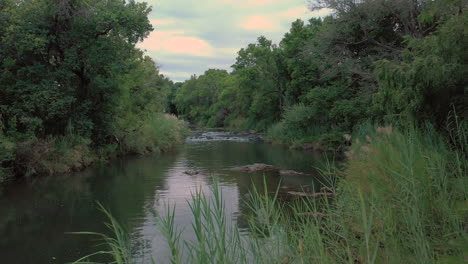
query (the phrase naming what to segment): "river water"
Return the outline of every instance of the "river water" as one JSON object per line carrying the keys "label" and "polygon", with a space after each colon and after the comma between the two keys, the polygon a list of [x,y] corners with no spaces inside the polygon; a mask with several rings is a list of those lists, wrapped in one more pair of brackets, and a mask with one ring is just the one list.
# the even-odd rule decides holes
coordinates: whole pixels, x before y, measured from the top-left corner
{"label": "river water", "polygon": [[[184,229],[182,239],[193,240],[194,236],[191,230],[191,214],[187,201],[198,187],[208,193],[215,176],[218,181],[225,201],[227,218],[237,225],[248,235],[248,227],[242,217],[248,210],[243,202],[253,184],[263,187],[263,176],[266,176],[267,187],[274,191],[279,184],[284,189],[299,189],[317,186],[318,174],[314,168],[321,163],[320,157],[317,153],[291,150],[284,147],[259,143],[253,135],[240,135],[224,132],[198,132],[187,139],[186,143],[169,152],[158,155],[132,157],[94,166],[81,172],[68,175],[39,178],[26,182],[16,183],[0,190],[0,263],[11,264],[32,264],[67,263],[100,249],[94,237],[67,234],[67,232],[90,231],[109,233],[103,223],[107,220],[97,208],[97,202],[101,202],[130,233],[135,256],[142,263],[148,263],[151,258],[157,263],[167,263],[170,252],[165,240],[156,226],[156,216],[166,214],[166,204],[176,205],[175,216],[175,223]],[[285,169],[307,173],[309,175],[280,175],[276,172],[264,173],[246,173],[227,170],[232,167],[246,165],[254,163],[266,163]]]}

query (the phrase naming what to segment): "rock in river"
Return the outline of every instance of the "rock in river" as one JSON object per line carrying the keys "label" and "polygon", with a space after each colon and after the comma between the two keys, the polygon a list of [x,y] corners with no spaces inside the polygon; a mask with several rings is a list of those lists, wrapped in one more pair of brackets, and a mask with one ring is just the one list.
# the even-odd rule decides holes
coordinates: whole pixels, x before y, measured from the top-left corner
{"label": "rock in river", "polygon": [[188,170],[183,172],[185,173],[183,174],[191,175],[195,175],[200,174],[200,172],[196,170]]}
{"label": "rock in river", "polygon": [[254,163],[256,164],[242,166],[230,168],[229,170],[236,171],[244,172],[248,172],[267,171],[277,171],[282,175],[309,175],[304,173],[291,170],[282,170],[279,168],[272,165],[265,164],[261,163]]}
{"label": "rock in river", "polygon": [[230,168],[230,170],[235,171],[247,172],[266,171],[275,171],[279,170],[278,168],[272,165],[265,164],[261,163],[254,163],[256,164],[242,166]]}
{"label": "rock in river", "polygon": [[301,172],[299,172],[292,170],[281,170],[278,172],[282,175],[309,175]]}

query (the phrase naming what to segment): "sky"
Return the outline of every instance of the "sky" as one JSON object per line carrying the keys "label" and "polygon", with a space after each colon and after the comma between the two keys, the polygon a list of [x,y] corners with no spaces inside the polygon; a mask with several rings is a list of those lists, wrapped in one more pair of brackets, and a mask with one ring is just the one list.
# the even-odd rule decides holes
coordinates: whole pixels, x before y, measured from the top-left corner
{"label": "sky", "polygon": [[255,43],[256,39],[262,35],[278,43],[289,29],[292,22],[299,18],[306,20],[312,17],[326,16],[331,11],[324,9],[313,12],[307,9],[308,0],[169,0],[143,0],[153,7],[149,18],[155,30],[143,42],[138,44],[139,48],[146,50],[146,54],[153,58],[160,67],[160,72],[174,81],[184,81],[194,74],[198,76],[208,69],[213,68],[231,70],[230,66],[234,63],[238,51],[250,43]]}

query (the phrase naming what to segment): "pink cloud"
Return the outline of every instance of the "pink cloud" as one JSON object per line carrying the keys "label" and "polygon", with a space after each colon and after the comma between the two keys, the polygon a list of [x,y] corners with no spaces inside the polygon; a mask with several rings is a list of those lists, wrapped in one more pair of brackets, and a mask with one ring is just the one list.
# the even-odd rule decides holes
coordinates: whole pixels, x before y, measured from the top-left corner
{"label": "pink cloud", "polygon": [[248,5],[253,6],[263,6],[271,4],[278,2],[286,2],[290,0],[245,0],[241,1],[237,0],[222,0],[222,2],[232,4],[230,3],[234,3],[238,5],[239,6],[244,6]]}
{"label": "pink cloud", "polygon": [[184,36],[185,31],[153,31],[150,35],[144,42],[139,44],[139,48],[150,50],[154,50],[163,51],[171,53],[182,54],[187,54],[197,56],[209,56],[213,54],[213,48],[205,41],[201,39],[195,37],[189,36]]}
{"label": "pink cloud", "polygon": [[241,23],[240,26],[241,27],[248,30],[259,30],[270,31],[274,31],[278,29],[278,25],[269,17],[262,15],[254,15],[256,16],[251,16],[246,18],[245,22]]}
{"label": "pink cloud", "polygon": [[261,6],[272,4],[276,2],[285,2],[288,0],[248,0],[247,2],[250,4],[254,5]]}
{"label": "pink cloud", "polygon": [[209,44],[205,41],[194,37],[184,36],[174,36],[168,38],[163,44],[163,49],[164,49],[170,52],[177,53],[182,53],[203,56],[212,54],[212,49]]}

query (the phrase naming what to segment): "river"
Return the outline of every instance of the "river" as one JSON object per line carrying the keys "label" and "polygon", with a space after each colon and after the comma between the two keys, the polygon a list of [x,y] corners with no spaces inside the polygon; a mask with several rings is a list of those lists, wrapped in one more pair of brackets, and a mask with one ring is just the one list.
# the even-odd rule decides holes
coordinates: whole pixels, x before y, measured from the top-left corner
{"label": "river", "polygon": [[[175,220],[177,225],[184,228],[182,239],[193,240],[190,209],[187,202],[192,192],[198,188],[208,192],[213,183],[213,177],[217,178],[225,200],[227,217],[248,235],[248,226],[241,218],[248,210],[243,201],[254,184],[262,187],[264,174],[269,188],[273,191],[280,183],[283,188],[301,188],[317,184],[318,174],[314,168],[320,164],[320,155],[310,152],[291,150],[284,147],[265,144],[255,141],[251,135],[235,135],[225,132],[198,132],[184,143],[171,151],[158,155],[140,156],[116,160],[105,164],[96,165],[81,172],[65,175],[37,178],[10,185],[0,190],[0,262],[8,264],[32,264],[67,263],[100,249],[94,237],[73,235],[66,232],[91,231],[108,233],[103,223],[107,220],[97,208],[97,200],[111,211],[115,218],[129,230],[135,258],[147,264],[152,257],[156,263],[167,263],[170,252],[165,240],[156,226],[155,215],[164,215],[167,202],[176,205]],[[248,165],[254,163],[266,163],[285,169],[304,172],[310,175],[280,175],[276,173],[245,173],[226,170],[234,166]],[[186,174],[189,171],[198,173],[193,175]]]}

